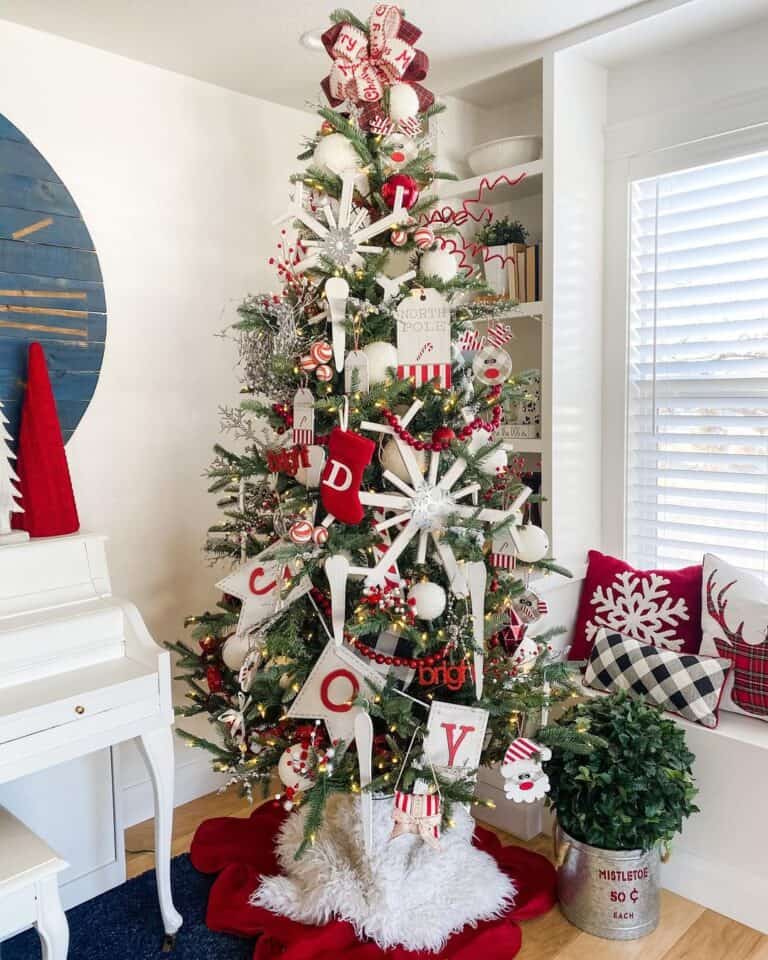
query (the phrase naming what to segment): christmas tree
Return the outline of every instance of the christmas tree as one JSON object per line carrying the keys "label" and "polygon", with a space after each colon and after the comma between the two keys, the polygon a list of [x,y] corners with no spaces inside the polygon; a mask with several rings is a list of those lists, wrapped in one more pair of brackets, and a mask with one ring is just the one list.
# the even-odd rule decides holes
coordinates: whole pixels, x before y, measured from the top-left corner
{"label": "christmas tree", "polygon": [[[558,571],[543,530],[525,521],[533,497],[512,466],[499,432],[503,406],[524,399],[534,373],[512,375],[505,316],[515,304],[489,297],[478,266],[459,269],[457,218],[434,213],[437,181],[456,178],[435,168],[430,129],[441,109],[424,85],[429,61],[416,46],[421,32],[394,6],[380,4],[365,23],[348,11],[336,11],[322,41],[332,60],[317,135],[304,144],[274,259],[281,292],[247,297],[235,325],[245,397],[237,409],[223,409],[223,427],[239,450],[217,446],[210,474],[223,519],[208,532],[207,551],[233,566],[217,585],[224,595],[216,610],[189,618],[194,643],[173,644],[190,688],[182,716],[208,713],[219,734],[208,740],[180,731],[189,743],[212,751],[214,766],[250,794],[257,788],[276,794],[294,823],[284,840],[299,861],[322,847],[320,839],[355,824],[369,857],[381,856],[380,834],[393,831],[389,849],[411,842],[467,852],[472,832],[465,806],[472,803],[478,766],[510,761],[509,742],[535,733],[539,750],[574,737],[540,721],[552,705],[572,695],[571,675],[548,652],[553,631],[532,635],[547,606],[528,584],[533,571]],[[489,883],[489,900],[445,921],[460,925],[495,911],[510,891]],[[400,932],[378,940],[424,946],[431,941]],[[569,744],[585,750],[583,736]]]}

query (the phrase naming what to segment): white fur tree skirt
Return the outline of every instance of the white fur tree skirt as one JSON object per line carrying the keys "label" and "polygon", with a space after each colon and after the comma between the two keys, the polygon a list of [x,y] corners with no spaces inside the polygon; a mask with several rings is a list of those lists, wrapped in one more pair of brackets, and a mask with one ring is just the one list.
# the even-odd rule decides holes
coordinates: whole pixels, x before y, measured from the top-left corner
{"label": "white fur tree skirt", "polygon": [[400,944],[411,950],[440,951],[450,936],[468,924],[501,915],[514,899],[515,887],[490,856],[471,846],[475,820],[461,807],[454,807],[455,826],[441,836],[441,851],[433,850],[415,835],[403,835],[390,842],[392,799],[374,800],[374,851],[370,860],[365,856],[358,798],[337,795],[329,800],[323,825],[314,842],[297,861],[293,857],[303,838],[304,813],[301,809],[286,820],[277,838],[277,855],[284,875],[264,878],[251,898],[251,903],[304,923],[322,925],[335,917],[352,923],[359,938],[370,938],[385,950]]}

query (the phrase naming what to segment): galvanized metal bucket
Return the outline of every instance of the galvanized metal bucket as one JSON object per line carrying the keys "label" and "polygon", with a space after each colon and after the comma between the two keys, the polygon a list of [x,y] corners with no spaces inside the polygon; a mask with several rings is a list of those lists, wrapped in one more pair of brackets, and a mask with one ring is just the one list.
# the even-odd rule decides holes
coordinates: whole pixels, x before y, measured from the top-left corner
{"label": "galvanized metal bucket", "polygon": [[563,914],[572,924],[593,935],[611,940],[630,940],[649,935],[658,925],[660,909],[659,880],[661,858],[658,847],[651,850],[614,851],[598,848],[573,839],[556,822],[554,830],[554,844],[560,906]]}

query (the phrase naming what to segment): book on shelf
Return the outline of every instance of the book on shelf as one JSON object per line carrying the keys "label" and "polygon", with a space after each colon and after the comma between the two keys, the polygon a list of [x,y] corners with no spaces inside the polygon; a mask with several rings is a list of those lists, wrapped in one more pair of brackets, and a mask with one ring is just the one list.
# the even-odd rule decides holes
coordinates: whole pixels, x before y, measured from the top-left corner
{"label": "book on shelf", "polygon": [[526,300],[530,302],[539,300],[538,288],[539,253],[540,247],[539,243],[526,246],[526,258],[525,262],[526,270],[526,291],[527,295]]}
{"label": "book on shelf", "polygon": [[508,296],[512,299],[522,301],[523,299],[519,291],[518,282],[518,274],[517,261],[518,251],[525,248],[522,244],[510,243],[507,246],[506,254],[510,259],[507,264],[508,290]]}
{"label": "book on shelf", "polygon": [[527,244],[511,243],[507,245],[506,253],[507,257],[514,258],[507,263],[508,296],[523,304],[541,300],[541,243]]}

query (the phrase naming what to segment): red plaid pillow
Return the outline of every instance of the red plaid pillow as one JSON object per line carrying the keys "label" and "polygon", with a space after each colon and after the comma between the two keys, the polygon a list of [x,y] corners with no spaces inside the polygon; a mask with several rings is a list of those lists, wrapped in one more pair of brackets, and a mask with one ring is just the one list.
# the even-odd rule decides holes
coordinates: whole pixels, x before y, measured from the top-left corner
{"label": "red plaid pillow", "polygon": [[637,570],[628,563],[594,550],[588,553],[588,568],[582,589],[573,642],[569,655],[572,660],[588,659],[600,628],[647,644],[681,653],[698,654],[701,641],[701,595],[702,567],[698,565],[676,570]]}
{"label": "red plaid pillow", "polygon": [[714,555],[708,554],[704,556],[703,575],[702,620],[703,637],[701,652],[729,659],[733,666],[722,703],[724,709],[768,720],[768,586],[752,575],[732,566]]}

